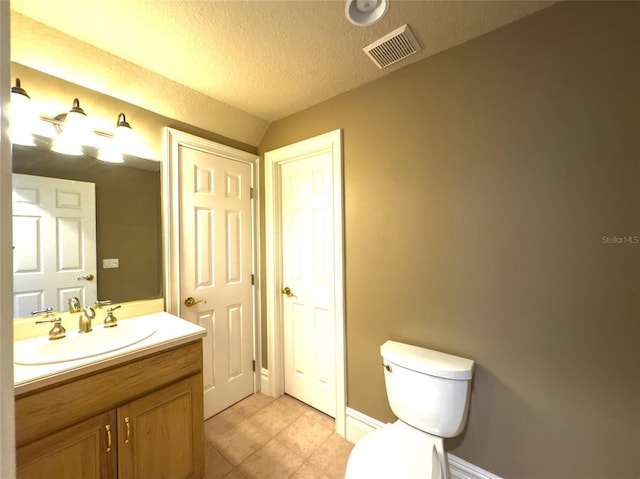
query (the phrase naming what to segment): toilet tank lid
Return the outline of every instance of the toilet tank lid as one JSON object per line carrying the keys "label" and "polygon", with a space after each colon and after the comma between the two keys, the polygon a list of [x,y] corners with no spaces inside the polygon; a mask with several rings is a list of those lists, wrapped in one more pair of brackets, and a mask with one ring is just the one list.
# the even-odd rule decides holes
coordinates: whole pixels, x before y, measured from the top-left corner
{"label": "toilet tank lid", "polygon": [[381,354],[383,358],[392,364],[422,373],[443,378],[458,380],[471,380],[473,373],[474,363],[472,360],[416,346],[388,340],[381,347]]}

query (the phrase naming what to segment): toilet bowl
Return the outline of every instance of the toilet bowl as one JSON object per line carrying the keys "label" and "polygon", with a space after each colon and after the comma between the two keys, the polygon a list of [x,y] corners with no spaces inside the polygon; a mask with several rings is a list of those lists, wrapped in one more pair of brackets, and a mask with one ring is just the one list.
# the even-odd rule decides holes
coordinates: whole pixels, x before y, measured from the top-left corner
{"label": "toilet bowl", "polygon": [[442,450],[442,439],[429,435],[406,424],[401,421],[397,421],[363,437],[354,447],[348,461],[345,479],[444,479],[443,473],[445,458],[440,456],[438,450]]}
{"label": "toilet bowl", "polygon": [[447,457],[444,448],[444,438],[456,437],[463,429],[466,422],[474,364],[472,360],[394,341],[387,341],[381,346],[387,395],[391,409],[399,419],[365,436],[354,446],[348,461],[345,479],[450,479]]}

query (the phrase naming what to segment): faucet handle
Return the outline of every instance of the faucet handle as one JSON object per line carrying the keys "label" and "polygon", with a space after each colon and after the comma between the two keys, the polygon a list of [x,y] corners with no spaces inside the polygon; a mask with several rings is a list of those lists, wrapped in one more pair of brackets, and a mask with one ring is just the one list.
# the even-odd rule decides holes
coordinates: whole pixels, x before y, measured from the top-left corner
{"label": "faucet handle", "polygon": [[61,322],[61,318],[59,317],[36,320],[36,324],[47,323],[52,323],[54,324],[52,328],[49,332],[49,340],[55,340],[64,338],[66,335],[66,329],[62,326]]}
{"label": "faucet handle", "polygon": [[32,317],[33,316],[38,315],[44,315],[48,317],[49,316],[53,314],[53,310],[52,306],[47,308],[43,310],[35,311],[31,312]]}
{"label": "faucet handle", "polygon": [[109,328],[117,326],[117,318],[113,315],[113,311],[122,307],[122,305],[117,305],[119,306],[112,307],[107,309],[107,317],[104,321],[104,326],[105,328]]}

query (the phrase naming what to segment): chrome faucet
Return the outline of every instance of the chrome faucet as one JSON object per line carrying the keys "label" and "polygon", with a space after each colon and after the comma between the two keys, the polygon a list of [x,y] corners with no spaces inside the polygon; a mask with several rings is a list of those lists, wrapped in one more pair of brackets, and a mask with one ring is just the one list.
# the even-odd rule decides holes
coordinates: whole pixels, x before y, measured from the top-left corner
{"label": "chrome faucet", "polygon": [[87,333],[92,331],[91,321],[95,318],[95,311],[92,307],[82,308],[82,313],[79,320],[79,333]]}

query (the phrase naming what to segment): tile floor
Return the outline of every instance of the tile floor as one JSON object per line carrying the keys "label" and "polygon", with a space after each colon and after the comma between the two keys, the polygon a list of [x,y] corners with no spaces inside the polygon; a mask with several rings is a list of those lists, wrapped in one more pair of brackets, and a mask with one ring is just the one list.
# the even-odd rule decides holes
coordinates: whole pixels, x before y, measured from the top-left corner
{"label": "tile floor", "polygon": [[343,479],[348,457],[353,445],[335,433],[334,419],[289,396],[274,399],[259,393],[249,397],[205,421],[206,479]]}

